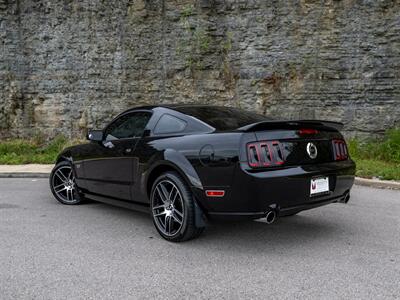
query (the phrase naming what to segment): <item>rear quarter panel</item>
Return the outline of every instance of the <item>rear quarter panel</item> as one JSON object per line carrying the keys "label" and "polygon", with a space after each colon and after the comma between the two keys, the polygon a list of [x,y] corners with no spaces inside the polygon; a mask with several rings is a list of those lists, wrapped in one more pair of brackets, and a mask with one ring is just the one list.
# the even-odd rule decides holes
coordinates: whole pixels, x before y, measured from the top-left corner
{"label": "rear quarter panel", "polygon": [[[142,145],[145,148],[137,150],[144,153],[151,153],[148,163],[140,164],[142,169],[138,172],[145,175],[151,168],[161,160],[172,163],[184,172],[198,201],[203,208],[209,209],[208,201],[204,192],[207,189],[225,189],[228,195],[231,186],[235,170],[238,165],[241,133],[213,133],[209,134],[201,134],[173,137],[158,137],[148,138],[146,142]],[[200,184],[196,184],[196,180],[192,181],[190,172],[186,171],[185,161],[189,163],[195,172]],[[180,153],[176,155],[171,155],[175,152]],[[184,162],[178,157],[183,157]]]}

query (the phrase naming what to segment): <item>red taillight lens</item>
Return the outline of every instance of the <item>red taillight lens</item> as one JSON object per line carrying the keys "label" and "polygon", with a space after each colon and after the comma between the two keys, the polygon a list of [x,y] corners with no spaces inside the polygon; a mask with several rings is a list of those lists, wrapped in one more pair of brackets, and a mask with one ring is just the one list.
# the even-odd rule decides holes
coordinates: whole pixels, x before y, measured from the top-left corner
{"label": "red taillight lens", "polygon": [[257,144],[250,144],[247,146],[248,158],[248,162],[251,167],[258,167],[261,163],[259,149],[259,145]]}
{"label": "red taillight lens", "polygon": [[332,143],[334,158],[336,160],[344,160],[348,159],[348,151],[347,146],[344,140],[336,139],[337,140],[333,140]]}
{"label": "red taillight lens", "polygon": [[268,143],[264,142],[263,142],[259,144],[260,149],[261,149],[260,153],[262,158],[263,158],[262,165],[265,166],[269,166],[272,164],[273,158],[273,157],[270,145]]}
{"label": "red taillight lens", "polygon": [[277,141],[276,141],[271,142],[271,143],[273,150],[275,163],[278,165],[282,165],[284,162],[284,158],[283,151],[281,143]]}
{"label": "red taillight lens", "polygon": [[250,167],[257,168],[263,167],[278,166],[284,164],[285,160],[284,155],[282,144],[278,141],[265,141],[261,142],[257,142],[248,144],[247,147],[248,163]]}

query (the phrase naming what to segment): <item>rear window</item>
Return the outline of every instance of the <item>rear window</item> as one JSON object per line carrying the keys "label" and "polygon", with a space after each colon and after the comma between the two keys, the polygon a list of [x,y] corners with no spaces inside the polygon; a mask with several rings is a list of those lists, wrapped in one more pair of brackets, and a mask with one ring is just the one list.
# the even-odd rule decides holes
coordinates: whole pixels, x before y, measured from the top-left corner
{"label": "rear window", "polygon": [[183,107],[177,107],[176,110],[188,115],[192,116],[204,122],[218,130],[232,130],[251,124],[264,121],[271,120],[271,119],[265,116],[258,114],[234,108],[227,107],[203,106],[190,106],[186,107],[182,106]]}
{"label": "rear window", "polygon": [[178,133],[183,131],[187,125],[186,122],[180,119],[168,114],[164,114],[160,119],[157,124],[154,130],[154,133],[159,134],[163,134]]}

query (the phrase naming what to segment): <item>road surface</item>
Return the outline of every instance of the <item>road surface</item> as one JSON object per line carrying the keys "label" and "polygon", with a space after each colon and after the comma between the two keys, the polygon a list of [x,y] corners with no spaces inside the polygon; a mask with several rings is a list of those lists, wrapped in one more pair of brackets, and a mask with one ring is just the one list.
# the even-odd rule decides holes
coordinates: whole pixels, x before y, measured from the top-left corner
{"label": "road surface", "polygon": [[348,204],[334,204],[301,213],[296,216],[280,219],[270,226],[262,221],[221,223],[213,223],[199,239],[179,244],[169,243],[160,238],[153,225],[150,217],[141,213],[97,203],[93,203],[77,206],[64,206],[55,201],[49,192],[47,179],[0,179],[0,299],[141,299],[145,298],[180,299],[191,298],[252,299],[370,299],[375,298],[400,299],[400,191],[382,190],[356,186],[352,192],[352,198]]}

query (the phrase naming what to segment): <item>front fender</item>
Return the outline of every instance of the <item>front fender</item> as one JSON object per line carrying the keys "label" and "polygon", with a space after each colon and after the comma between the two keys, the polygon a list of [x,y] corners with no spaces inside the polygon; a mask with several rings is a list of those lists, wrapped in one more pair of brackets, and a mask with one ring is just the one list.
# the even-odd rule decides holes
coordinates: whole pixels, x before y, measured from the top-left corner
{"label": "front fender", "polygon": [[70,163],[72,166],[73,171],[74,171],[77,182],[77,183],[81,188],[85,187],[85,183],[81,180],[85,177],[84,170],[80,163],[75,163],[72,151],[72,147],[71,147],[64,149],[57,157],[55,163],[56,165],[62,161],[66,161]]}
{"label": "front fender", "polygon": [[72,163],[73,161],[72,155],[70,149],[67,148],[59,154],[58,155],[56,159],[55,164],[57,164],[62,161],[68,161]]}

